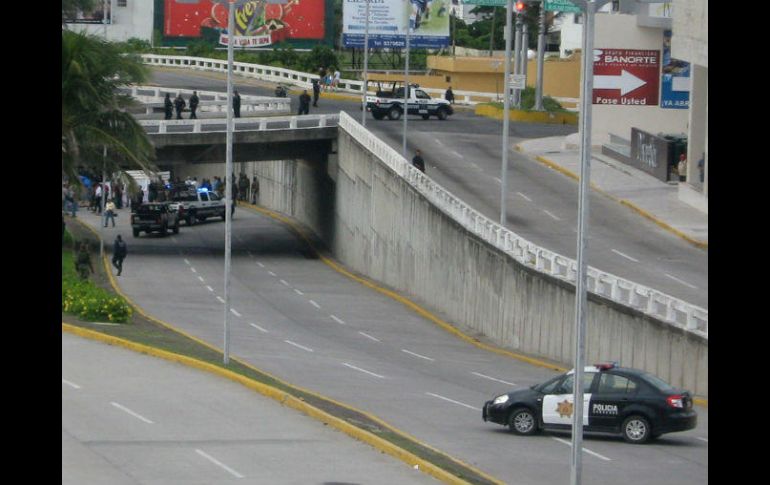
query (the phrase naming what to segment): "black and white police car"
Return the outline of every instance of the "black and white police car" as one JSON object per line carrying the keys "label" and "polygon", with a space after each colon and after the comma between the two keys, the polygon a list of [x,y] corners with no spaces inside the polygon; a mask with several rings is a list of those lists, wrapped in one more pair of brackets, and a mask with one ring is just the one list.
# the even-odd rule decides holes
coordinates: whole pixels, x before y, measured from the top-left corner
{"label": "black and white police car", "polygon": [[[654,375],[636,369],[620,367],[613,363],[606,363],[584,368],[584,402],[582,423],[586,432],[620,433],[627,442],[640,444],[666,433],[689,430],[696,427],[697,419],[690,391],[674,388]],[[513,434],[530,435],[542,430],[570,430],[572,421],[574,370],[537,385],[500,395],[483,405],[482,420],[509,426]]]}

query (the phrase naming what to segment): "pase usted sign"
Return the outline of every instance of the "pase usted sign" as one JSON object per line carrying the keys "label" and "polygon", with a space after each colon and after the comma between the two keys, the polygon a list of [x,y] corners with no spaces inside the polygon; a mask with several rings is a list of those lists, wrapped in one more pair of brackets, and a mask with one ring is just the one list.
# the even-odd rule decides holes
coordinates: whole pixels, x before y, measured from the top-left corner
{"label": "pase usted sign", "polygon": [[655,50],[604,49],[594,49],[593,88],[593,104],[618,105],[643,105],[652,106],[658,104],[660,61],[660,52]]}

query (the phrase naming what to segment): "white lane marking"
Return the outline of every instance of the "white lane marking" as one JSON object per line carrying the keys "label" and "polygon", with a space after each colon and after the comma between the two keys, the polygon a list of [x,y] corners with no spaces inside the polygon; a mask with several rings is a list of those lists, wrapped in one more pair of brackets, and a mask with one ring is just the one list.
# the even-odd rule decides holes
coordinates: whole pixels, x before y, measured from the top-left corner
{"label": "white lane marking", "polygon": [[111,405],[137,418],[146,423],[150,424],[154,424],[152,421],[127,408],[115,402],[111,402]]}
{"label": "white lane marking", "polygon": [[304,293],[297,289],[294,289],[295,292],[299,295],[304,295]]}
{"label": "white lane marking", "polygon": [[431,361],[434,361],[435,359],[428,357],[409,351],[405,349],[402,349],[402,352],[412,355],[416,357]]}
{"label": "white lane marking", "polygon": [[493,177],[495,181],[499,184],[503,184],[502,183],[501,179],[497,177]]}
{"label": "white lane marking", "polygon": [[260,263],[262,262],[257,262],[258,265],[262,268],[266,267],[263,265],[265,264]]}
{"label": "white lane marking", "polygon": [[437,144],[442,145],[444,144],[439,140],[440,139],[434,138],[434,139],[434,140]]}
{"label": "white lane marking", "polygon": [[363,332],[359,331],[358,333],[370,339],[375,341],[380,342],[380,340]]}
{"label": "white lane marking", "polygon": [[530,202],[533,200],[524,194],[520,192],[517,192],[518,196],[519,195],[526,200]]}
{"label": "white lane marking", "polygon": [[309,300],[310,303],[314,306],[319,309],[321,308],[320,305],[313,300]]}
{"label": "white lane marking", "polygon": [[224,304],[225,302],[225,301],[222,297],[218,296],[216,296],[216,297],[220,302]]}
{"label": "white lane marking", "polygon": [[347,363],[341,363],[344,365],[352,369],[371,375],[378,378],[385,378],[385,376],[380,375],[354,366]]}
{"label": "white lane marking", "polygon": [[244,476],[231,468],[225,465],[209,455],[199,449],[195,449],[196,453],[205,458],[214,464],[220,467],[232,475],[237,478],[244,478]]}
{"label": "white lane marking", "polygon": [[232,313],[238,317],[242,317],[242,315],[234,309],[232,308],[230,309],[231,313]]}
{"label": "white lane marking", "polygon": [[289,283],[282,279],[279,281],[286,286],[290,286],[290,284]]}
{"label": "white lane marking", "polygon": [[488,376],[476,372],[472,372],[472,374],[487,379],[498,382],[513,386],[516,386],[516,384]]}
{"label": "white lane marking", "polygon": [[310,352],[314,352],[312,351],[314,350],[309,348],[296,343],[289,340],[284,340],[284,342],[301,349]]}
{"label": "white lane marking", "polygon": [[446,397],[431,393],[427,392],[426,393],[426,394],[446,401],[466,407],[477,411],[481,411],[481,409],[467,404],[456,401]]}
{"label": "white lane marking", "polygon": [[695,438],[697,439],[704,442],[708,443],[708,439],[707,438],[697,437]]}
{"label": "white lane marking", "polygon": [[345,322],[334,315],[330,315],[330,319],[331,318],[338,323],[344,325],[345,323]]}
{"label": "white lane marking", "polygon": [[203,283],[205,283],[205,280],[200,276],[198,276],[198,279]]}
{"label": "white lane marking", "polygon": [[267,272],[272,276],[276,276],[276,274],[272,271]]}
{"label": "white lane marking", "polygon": [[621,252],[614,249],[611,249],[611,251],[619,255],[620,256],[630,260],[637,263],[640,261],[636,259]]}
{"label": "white lane marking", "polygon": [[250,323],[251,326],[264,333],[269,333],[267,330],[253,323]]}
{"label": "white lane marking", "polygon": [[[582,448],[584,452],[597,457],[603,460],[608,461],[612,461],[611,459],[585,448]],[[559,442],[567,445],[571,447],[572,446],[571,442],[558,438],[554,437],[550,437],[553,439]]]}
{"label": "white lane marking", "polygon": [[184,261],[187,265],[190,265],[191,264],[188,259],[185,258]]}
{"label": "white lane marking", "polygon": [[211,286],[206,285],[206,288],[211,292],[215,291],[214,290]]}
{"label": "white lane marking", "polygon": [[78,385],[72,382],[62,378],[62,383],[67,385],[75,389],[81,389],[81,386]]}
{"label": "white lane marking", "polygon": [[545,213],[553,219],[557,221],[561,221],[561,219],[547,210],[543,210],[544,214]]}
{"label": "white lane marking", "polygon": [[666,273],[664,273],[665,276],[684,285],[689,287],[693,289],[698,289],[697,287],[687,282],[673,276]]}
{"label": "white lane marking", "polygon": [[464,158],[464,156],[458,152],[453,150],[452,149],[452,153],[456,155],[456,156],[460,158]]}
{"label": "white lane marking", "polygon": [[193,273],[197,273],[196,269],[193,267],[190,268]]}

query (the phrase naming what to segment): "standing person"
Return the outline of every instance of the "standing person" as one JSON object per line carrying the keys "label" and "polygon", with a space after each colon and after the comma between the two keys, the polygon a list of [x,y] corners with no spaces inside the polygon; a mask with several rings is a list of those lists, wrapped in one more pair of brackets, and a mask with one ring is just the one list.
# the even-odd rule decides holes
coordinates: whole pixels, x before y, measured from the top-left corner
{"label": "standing person", "polygon": [[165,118],[163,119],[169,120],[172,118],[173,106],[174,106],[170,98],[170,94],[166,92],[164,103],[165,114]]}
{"label": "standing person", "polygon": [[75,264],[76,270],[82,280],[86,280],[89,275],[89,269],[90,273],[94,273],[93,265],[92,264],[87,242],[82,242],[79,250],[75,259]]}
{"label": "standing person", "polygon": [[341,79],[341,74],[338,68],[335,68],[335,69],[332,82],[332,86],[333,90],[336,90]]}
{"label": "standing person", "polygon": [[76,192],[70,187],[67,194],[68,200],[69,208],[71,212],[71,217],[76,218],[76,213],[78,209],[78,201]]}
{"label": "standing person", "polygon": [[424,173],[425,171],[425,164],[423,159],[421,156],[421,152],[418,148],[415,153],[416,153],[413,159],[412,160],[412,165],[419,170]]}
{"label": "standing person", "polygon": [[199,98],[197,95],[197,91],[194,91],[189,101],[189,105],[191,113],[190,118],[191,119],[197,119],[196,112],[197,108],[199,104]]}
{"label": "standing person", "polygon": [[95,211],[99,214],[103,213],[102,212],[102,184],[100,183],[95,186],[97,187],[96,188],[94,193]]}
{"label": "standing person", "polygon": [[309,107],[311,99],[306,89],[305,91],[304,89],[303,94],[300,95],[299,100],[299,108],[298,115],[309,114]]}
{"label": "standing person", "polygon": [[446,100],[451,103],[449,104],[454,104],[454,95],[451,86],[449,86],[445,93],[445,100]]}
{"label": "standing person", "polygon": [[113,251],[112,264],[118,271],[116,276],[120,276],[122,272],[123,262],[127,254],[127,247],[120,234],[116,236],[113,247]]}
{"label": "standing person", "polygon": [[251,200],[252,204],[256,205],[257,203],[259,191],[259,183],[257,178],[255,174],[252,179],[251,188]]}
{"label": "standing person", "polygon": [[115,211],[116,207],[112,199],[111,199],[105,204],[104,221],[104,227],[108,227],[108,222],[110,219],[112,223],[112,227],[115,227]]}
{"label": "standing person", "polygon": [[241,99],[239,94],[237,90],[234,91],[233,100],[233,105],[234,115],[236,118],[240,118]]}
{"label": "standing person", "polygon": [[180,92],[177,97],[174,101],[174,106],[176,110],[176,119],[180,120],[183,119],[182,116],[182,112],[186,105],[186,103],[183,98]]}
{"label": "standing person", "polygon": [[327,72],[325,67],[321,66],[320,68],[319,66],[319,83],[324,84],[326,80]]}
{"label": "standing person", "polygon": [[686,155],[683,153],[681,153],[677,168],[680,182],[685,182],[687,173],[687,164]]}
{"label": "standing person", "polygon": [[320,87],[319,80],[315,79],[312,80],[313,96],[313,106],[317,108],[317,102],[320,95]]}
{"label": "standing person", "polygon": [[698,170],[699,168],[699,175],[700,183],[702,184],[704,183],[705,173],[705,169],[704,165],[705,159],[705,153],[703,153],[702,157],[698,160],[697,165]]}
{"label": "standing person", "polygon": [[122,184],[120,183],[116,183],[114,187],[113,194],[113,199],[115,203],[117,209],[122,209],[122,195],[123,191]]}
{"label": "standing person", "polygon": [[243,202],[247,202],[248,196],[249,182],[247,176],[242,172],[239,177],[239,200]]}

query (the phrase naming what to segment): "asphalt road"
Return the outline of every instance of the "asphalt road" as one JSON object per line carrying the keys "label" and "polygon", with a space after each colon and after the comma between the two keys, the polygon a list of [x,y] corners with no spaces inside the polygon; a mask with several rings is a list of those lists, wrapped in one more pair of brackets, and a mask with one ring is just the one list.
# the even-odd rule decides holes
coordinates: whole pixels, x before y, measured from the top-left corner
{"label": "asphalt road", "polygon": [[[284,380],[369,412],[424,442],[509,483],[521,485],[568,482],[570,471],[569,435],[545,434],[527,438],[510,435],[503,427],[481,421],[481,407],[486,400],[506,391],[540,382],[555,374],[548,370],[482,350],[447,333],[400,304],[337,273],[318,260],[305,257],[302,244],[285,227],[266,217],[239,207],[234,216],[231,292],[231,354]],[[224,223],[209,221],[192,227],[183,226],[178,236],[128,238],[129,254],[118,282],[128,295],[151,314],[221,348],[223,329],[223,267]],[[634,446],[614,437],[589,437],[584,441],[583,470],[585,483],[600,485],[701,485],[708,480],[708,410],[699,407],[699,424],[696,430],[666,435],[650,445]],[[102,229],[106,241],[112,241],[116,233],[130,234],[125,209],[116,228]],[[87,210],[80,213],[95,226],[97,221]]]}
{"label": "asphalt road", "polygon": [[[708,305],[708,254],[604,196],[592,192],[590,199],[589,230],[587,246],[588,262],[591,266],[663,292],[707,309]],[[474,115],[471,111],[460,108],[445,121],[410,116],[408,123],[408,159],[412,157],[416,148],[422,149],[427,174],[441,185],[492,220],[499,221],[500,205],[502,142],[502,122]],[[514,145],[526,139],[570,134],[576,131],[575,126],[536,124],[511,122],[506,226],[519,235],[541,246],[571,258],[576,258],[577,208],[578,183],[513,150]],[[188,70],[152,69],[152,82],[162,86],[218,91],[226,91],[223,75]],[[369,116],[366,127],[401,153],[402,148],[403,121],[375,120]],[[320,98],[318,108],[311,107],[311,114],[336,113],[343,110],[360,121],[362,112],[357,102]],[[242,94],[273,95],[268,84],[236,77],[235,86]],[[299,102],[292,98],[293,113]]]}
{"label": "asphalt road", "polygon": [[240,483],[263,484],[388,484],[399,483],[436,484],[440,482],[404,463],[296,411],[233,382],[204,372],[131,351],[62,333],[62,484],[211,484]]}

